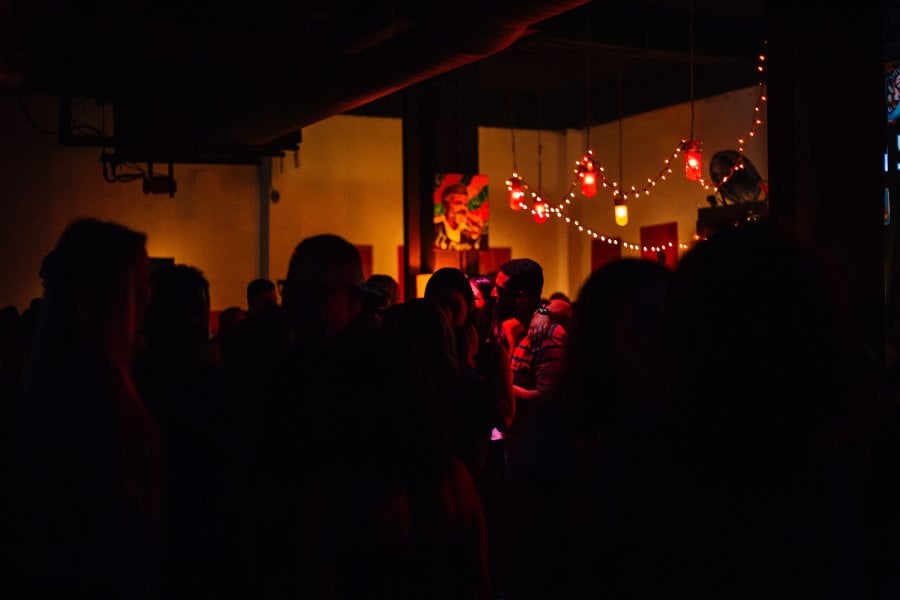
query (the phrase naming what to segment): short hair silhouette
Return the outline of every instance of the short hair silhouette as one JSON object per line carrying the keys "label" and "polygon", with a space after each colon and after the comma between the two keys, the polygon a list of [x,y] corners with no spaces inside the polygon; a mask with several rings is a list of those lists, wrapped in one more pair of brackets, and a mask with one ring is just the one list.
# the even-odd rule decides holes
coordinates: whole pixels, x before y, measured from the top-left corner
{"label": "short hair silhouette", "polygon": [[366,286],[377,288],[384,291],[389,300],[391,305],[395,304],[400,301],[400,290],[398,282],[390,276],[385,274],[372,274],[365,282]]}
{"label": "short hair silhouette", "polygon": [[146,258],[146,236],[115,223],[89,219],[81,219],[72,223],[62,234],[50,260],[45,261],[46,288],[38,336],[44,338],[78,339],[103,346],[126,344],[128,348],[119,348],[127,354],[133,349],[133,335],[139,325],[140,316],[132,309],[130,296],[134,272],[140,262]]}
{"label": "short hair silhouette", "polygon": [[272,297],[272,293],[276,291],[275,285],[271,280],[263,278],[253,279],[248,285],[246,294],[248,307],[251,311],[256,308],[262,298],[264,306],[271,303],[267,299]]}
{"label": "short hair silhouette", "polygon": [[532,298],[539,298],[543,288],[544,280],[542,267],[536,261],[526,258],[520,258],[518,259],[513,259],[501,265],[500,269],[509,279],[505,285],[511,291],[522,291]]}
{"label": "short hair silhouette", "polygon": [[317,339],[330,338],[347,327],[360,311],[359,287],[362,281],[362,266],[358,250],[346,240],[334,234],[323,234],[304,239],[296,248],[291,258],[284,288],[283,304],[292,319],[295,334],[298,338]]}

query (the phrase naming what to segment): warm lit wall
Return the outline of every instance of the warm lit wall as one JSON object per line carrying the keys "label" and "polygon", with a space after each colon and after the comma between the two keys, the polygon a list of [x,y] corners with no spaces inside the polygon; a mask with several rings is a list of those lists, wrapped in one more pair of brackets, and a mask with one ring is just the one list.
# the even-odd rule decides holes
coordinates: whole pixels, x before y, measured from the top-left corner
{"label": "warm lit wall", "polygon": [[[558,289],[574,296],[590,272],[590,239],[574,227],[555,217],[542,226],[534,223],[529,215],[507,209],[506,189],[501,184],[512,171],[510,130],[482,128],[480,132],[480,169],[490,177],[492,213],[491,244],[513,246],[513,257],[530,256],[546,267],[545,293]],[[612,196],[601,188],[593,199],[577,198],[569,214],[593,230],[634,243],[640,242],[640,227],[676,221],[680,240],[685,243],[693,242],[698,208],[709,207],[705,197],[710,193],[683,176],[683,165],[680,158],[673,174],[653,188],[652,195],[629,202],[630,218],[628,226],[619,227],[614,224]],[[624,119],[623,124],[623,177],[627,187],[634,185],[639,188],[657,173],[682,139],[690,136],[690,104],[683,104]],[[695,105],[695,137],[704,141],[704,173],[708,175],[708,161],[716,151],[737,148],[737,139],[745,136],[753,118],[759,88],[753,87],[698,101]],[[557,202],[564,197],[574,176],[572,169],[584,151],[584,131],[569,130],[563,134],[543,134],[544,156],[543,165],[545,198]],[[618,122],[592,129],[591,146],[611,179],[618,179],[619,165]],[[537,184],[537,146],[535,133],[516,131],[518,171],[532,187]],[[768,171],[765,124],[746,147],[746,154],[766,180]],[[623,256],[638,256],[637,252],[625,250]],[[761,113],[765,117],[765,105]]]}
{"label": "warm lit wall", "polygon": [[[490,225],[490,245],[497,247],[512,247],[512,258],[531,258],[543,266],[545,278],[544,292],[547,296],[555,291],[569,292],[570,287],[570,258],[567,250],[569,231],[558,223],[551,221],[539,226],[528,211],[514,211],[509,208],[505,180],[514,172],[511,151],[511,135],[509,129],[479,128],[479,163],[481,172],[488,175],[491,208]],[[545,132],[541,134],[542,157],[541,164],[542,183],[546,201],[555,198],[569,186],[569,158],[567,148],[567,136],[564,132]],[[524,176],[534,192],[538,189],[538,136],[536,131],[517,130],[515,134],[517,152],[516,161],[519,174]]]}
{"label": "warm lit wall", "polygon": [[[38,274],[42,258],[50,251],[64,228],[75,218],[87,216],[114,221],[147,234],[149,255],[170,258],[202,268],[210,282],[212,307],[244,306],[246,283],[256,276],[258,261],[258,198],[257,168],[246,166],[175,165],[178,188],[175,198],[143,195],[140,182],[108,184],[101,178],[100,148],[68,148],[60,146],[55,136],[39,132],[25,118],[17,95],[0,95],[0,121],[3,133],[0,139],[0,306],[12,304],[22,311],[32,298],[42,294]],[[29,96],[22,98],[32,119],[44,129],[56,130],[57,101],[49,97]]]}
{"label": "warm lit wall", "polygon": [[329,233],[340,235],[352,243],[373,246],[373,272],[387,274],[398,280],[397,247],[403,244],[403,205],[401,120],[395,119],[348,116],[337,116],[304,128],[298,168],[290,156],[283,161],[273,160],[273,187],[280,193],[280,201],[271,205],[270,248],[270,278],[274,280],[284,278],[292,251],[303,238],[316,234]]}
{"label": "warm lit wall", "polygon": [[[402,133],[400,119],[337,116],[304,129],[299,168],[295,168],[292,159],[285,159],[283,170],[278,160],[273,162],[273,185],[282,199],[271,207],[271,230],[270,272],[275,279],[284,277],[292,248],[304,237],[321,233],[336,233],[356,244],[373,245],[373,270],[398,278],[396,249],[403,241]],[[546,268],[547,290],[568,289],[569,254],[559,248],[565,248],[567,231],[563,228],[537,229],[531,218],[508,210],[503,183],[509,173],[509,131],[481,128],[479,132],[480,172],[488,174],[491,201],[490,242],[492,246],[510,246],[514,257],[532,257]],[[548,190],[567,185],[566,134],[543,131],[543,181]],[[537,185],[537,132],[518,131],[517,144],[532,151],[518,157],[520,168],[533,173]]]}
{"label": "warm lit wall", "polygon": [[[117,221],[148,234],[149,253],[200,267],[210,280],[213,308],[245,304],[245,283],[258,275],[258,177],[256,167],[176,165],[177,197],[143,196],[139,183],[107,184],[101,177],[98,149],[61,148],[55,137],[37,132],[23,116],[17,96],[0,96],[0,214],[0,305],[13,304],[21,310],[41,291],[37,274],[41,259],[52,247],[65,225],[80,215]],[[397,119],[338,116],[304,128],[298,168],[292,156],[273,160],[273,187],[280,192],[281,201],[270,205],[269,278],[283,279],[292,249],[305,236],[328,232],[339,234],[356,244],[373,245],[373,270],[398,278],[396,250],[403,240],[401,122]],[[545,294],[560,290],[575,296],[590,270],[590,244],[586,235],[556,219],[538,226],[527,213],[509,210],[504,182],[512,171],[510,131],[483,127],[479,131],[480,171],[490,177],[490,244],[511,247],[513,257],[534,257],[545,269]],[[654,188],[652,196],[631,202],[630,224],[622,229],[613,224],[611,197],[601,190],[593,200],[579,200],[573,214],[596,230],[638,243],[640,226],[677,221],[681,241],[692,241],[698,208],[706,207],[706,192],[676,172],[674,177]],[[690,128],[690,107],[684,104],[624,120],[624,179],[629,187],[653,175]],[[696,102],[695,133],[704,143],[706,164],[715,151],[734,147],[751,122],[757,89],[751,88]],[[584,150],[583,131],[542,132],[542,173],[546,200],[559,200],[568,189],[574,162]],[[592,130],[593,149],[613,177],[618,171],[618,126],[615,122]],[[535,189],[538,183],[537,132],[517,130],[518,170]],[[25,102],[36,123],[55,129],[56,105],[52,99],[27,96]],[[746,151],[765,179],[767,174],[765,126]]]}
{"label": "warm lit wall", "polygon": [[[652,195],[629,201],[629,224],[622,228],[614,224],[612,196],[601,191],[591,201],[581,204],[581,210],[572,213],[581,217],[580,221],[602,232],[611,233],[633,243],[640,242],[640,227],[676,221],[681,243],[692,243],[696,229],[697,209],[710,207],[705,197],[713,193],[686,179],[683,168],[683,159],[681,154],[672,168],[673,174],[652,189]],[[639,189],[646,184],[647,179],[656,175],[682,139],[690,137],[690,104],[682,104],[623,120],[623,178],[627,190],[633,185]],[[755,114],[754,109],[758,95],[758,88],[754,87],[695,102],[694,137],[703,141],[703,170],[705,178],[709,176],[709,162],[715,152],[730,149],[737,150],[737,140],[746,136]],[[618,122],[592,129],[591,140],[595,154],[606,167],[608,176],[618,180]],[[764,123],[758,133],[746,144],[745,152],[764,180],[768,178],[766,129]],[[573,264],[573,274],[580,272],[582,281],[590,272],[590,245],[587,236],[582,233],[577,236],[581,265]],[[571,152],[574,161],[583,146],[582,135],[570,131]],[[638,256],[636,251],[624,251],[623,256]],[[760,113],[765,116],[765,104]]]}

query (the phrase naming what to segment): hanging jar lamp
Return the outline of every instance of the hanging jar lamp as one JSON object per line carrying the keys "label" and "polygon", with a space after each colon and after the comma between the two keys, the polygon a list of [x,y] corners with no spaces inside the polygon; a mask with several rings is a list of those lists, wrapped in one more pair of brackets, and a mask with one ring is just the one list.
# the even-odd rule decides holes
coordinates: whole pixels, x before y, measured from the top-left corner
{"label": "hanging jar lamp", "polygon": [[521,177],[519,177],[517,173],[513,173],[511,177],[506,182],[507,189],[509,194],[509,207],[513,210],[520,210],[527,207],[524,201],[527,186],[525,184]]}
{"label": "hanging jar lamp", "polygon": [[628,208],[625,200],[619,197],[618,196],[615,200],[614,211],[615,221],[618,226],[626,226],[628,223]]}
{"label": "hanging jar lamp", "polygon": [[597,181],[600,168],[594,160],[590,149],[587,154],[583,156],[577,168],[578,176],[581,180],[581,192],[586,197],[595,197],[597,190]]}
{"label": "hanging jar lamp", "polygon": [[702,166],[702,141],[698,140],[687,140],[682,142],[682,149],[684,157],[684,166],[686,178],[691,181],[700,181],[703,179]]}
{"label": "hanging jar lamp", "polygon": [[690,5],[690,31],[689,35],[690,55],[690,108],[691,112],[690,131],[690,138],[682,142],[681,148],[684,156],[684,166],[686,178],[691,181],[702,181],[703,177],[702,170],[702,142],[694,137],[695,113],[695,102],[694,93],[695,75],[694,52],[694,7],[692,1]]}

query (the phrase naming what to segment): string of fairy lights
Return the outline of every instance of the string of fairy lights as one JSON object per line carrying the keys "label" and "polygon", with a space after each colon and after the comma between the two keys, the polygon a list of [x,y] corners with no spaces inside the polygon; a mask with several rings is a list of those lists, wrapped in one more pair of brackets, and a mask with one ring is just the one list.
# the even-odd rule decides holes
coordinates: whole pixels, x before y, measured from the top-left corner
{"label": "string of fairy lights", "polygon": [[[759,54],[757,68],[760,79],[757,86],[758,92],[750,125],[745,135],[737,139],[739,159],[726,175],[716,184],[705,179],[702,172],[702,141],[696,139],[682,140],[662,163],[661,169],[644,184],[627,187],[606,175],[606,169],[589,148],[575,164],[574,171],[575,177],[560,201],[554,206],[549,205],[538,193],[530,190],[524,178],[517,171],[506,181],[510,209],[531,214],[536,223],[543,224],[553,215],[591,238],[630,250],[639,251],[661,252],[675,247],[674,243],[649,246],[622,240],[618,237],[602,234],[579,220],[564,214],[578,198],[576,191],[580,185],[582,197],[591,198],[597,194],[598,186],[608,192],[613,200],[617,225],[624,226],[628,221],[627,202],[651,195],[654,188],[673,174],[673,164],[683,155],[685,178],[698,183],[704,190],[716,192],[739,170],[744,168],[744,154],[747,145],[756,135],[763,124],[761,107],[767,102],[765,78],[766,57],[764,52]],[[677,243],[679,250],[689,248],[688,244]],[[530,195],[531,205],[525,199]]]}
{"label": "string of fairy lights", "polygon": [[745,168],[744,159],[745,148],[749,141],[754,138],[762,123],[761,107],[767,102],[766,87],[763,77],[765,70],[766,55],[762,52],[758,57],[759,64],[757,66],[757,70],[760,75],[760,80],[757,85],[758,91],[757,98],[755,103],[752,121],[747,133],[745,136],[737,139],[738,147],[739,159],[726,175],[724,175],[718,185],[711,185],[702,178],[697,182],[706,190],[713,190],[714,193],[732,177],[735,172]]}

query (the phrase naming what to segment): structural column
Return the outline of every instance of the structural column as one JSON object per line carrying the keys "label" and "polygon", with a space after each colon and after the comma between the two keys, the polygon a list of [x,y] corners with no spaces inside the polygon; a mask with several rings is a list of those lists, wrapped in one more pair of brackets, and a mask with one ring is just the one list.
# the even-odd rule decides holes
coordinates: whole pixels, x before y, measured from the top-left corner
{"label": "structural column", "polygon": [[833,278],[842,301],[850,311],[857,336],[879,357],[883,351],[884,332],[883,163],[885,124],[881,2],[862,0],[848,10],[847,6],[774,1],[767,4],[769,31],[769,91],[768,116],[770,208],[773,219],[812,247]]}
{"label": "structural column", "polygon": [[404,93],[402,136],[403,146],[404,214],[404,234],[405,272],[400,275],[404,278],[406,299],[415,297],[415,276],[421,273],[429,273],[434,270],[433,225],[433,193],[436,173],[478,173],[477,72],[475,66],[468,66],[409,88]]}

